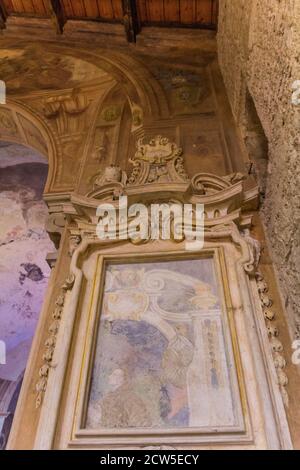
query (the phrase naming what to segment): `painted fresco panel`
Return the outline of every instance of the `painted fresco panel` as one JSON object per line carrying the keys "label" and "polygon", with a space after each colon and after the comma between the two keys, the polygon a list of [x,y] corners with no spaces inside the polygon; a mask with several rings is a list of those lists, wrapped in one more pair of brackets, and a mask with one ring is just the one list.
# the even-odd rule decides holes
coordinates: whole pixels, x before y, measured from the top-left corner
{"label": "painted fresco panel", "polygon": [[236,380],[233,357],[224,326],[224,315],[222,311],[221,290],[216,277],[213,258],[129,264],[111,264],[106,267],[104,291],[87,414],[86,429],[110,429],[151,428],[166,429],[220,427],[232,427],[238,424],[237,409],[240,398],[236,396]]}

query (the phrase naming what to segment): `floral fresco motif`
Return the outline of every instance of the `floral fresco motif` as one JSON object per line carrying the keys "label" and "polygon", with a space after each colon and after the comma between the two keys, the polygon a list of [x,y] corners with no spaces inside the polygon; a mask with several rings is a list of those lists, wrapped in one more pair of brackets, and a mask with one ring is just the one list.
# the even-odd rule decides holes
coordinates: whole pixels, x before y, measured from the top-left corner
{"label": "floral fresco motif", "polygon": [[213,258],[204,259],[113,265],[108,265],[105,276],[105,285],[87,416],[86,427],[94,429],[105,428],[159,428],[220,427],[236,425],[236,411],[234,405],[234,379],[230,372],[234,367],[231,350],[227,347],[219,291],[215,275]]}

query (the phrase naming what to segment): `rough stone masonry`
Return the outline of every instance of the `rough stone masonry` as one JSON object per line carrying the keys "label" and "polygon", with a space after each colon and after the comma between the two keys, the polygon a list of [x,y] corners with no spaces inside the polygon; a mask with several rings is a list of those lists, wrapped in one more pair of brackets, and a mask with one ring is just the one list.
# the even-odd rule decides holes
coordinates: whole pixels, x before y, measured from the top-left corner
{"label": "rough stone masonry", "polygon": [[[251,162],[253,162],[258,181],[263,190],[263,200],[261,212],[278,274],[286,309],[288,313],[292,336],[300,337],[300,105],[292,102],[292,86],[295,81],[300,79],[300,0],[220,0],[218,40],[219,61],[232,109],[246,143],[249,138],[249,102],[252,102],[262,127],[256,136],[256,144],[247,148]],[[267,144],[264,157],[258,154],[264,151],[261,144],[264,132]],[[266,166],[261,165],[262,158],[265,158]]]}

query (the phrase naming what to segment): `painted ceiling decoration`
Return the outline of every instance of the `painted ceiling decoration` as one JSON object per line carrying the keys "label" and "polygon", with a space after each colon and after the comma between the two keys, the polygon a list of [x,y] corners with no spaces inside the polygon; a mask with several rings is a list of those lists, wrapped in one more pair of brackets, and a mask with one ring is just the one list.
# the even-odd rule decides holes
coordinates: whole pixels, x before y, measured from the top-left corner
{"label": "painted ceiling decoration", "polygon": [[129,42],[135,42],[137,36],[144,26],[184,27],[206,29],[216,29],[218,12],[218,0],[71,0],[0,0],[0,28],[5,29],[12,18],[33,18],[41,22],[51,19],[57,33],[63,34],[67,21],[77,21],[81,29],[84,21],[88,29],[92,22],[123,24],[125,29],[126,37]]}
{"label": "painted ceiling decoration", "polygon": [[108,80],[110,76],[101,69],[86,61],[57,53],[53,53],[49,51],[41,50],[40,46],[36,44],[30,44],[22,47],[8,48],[0,48],[0,65],[1,75],[5,80],[8,92],[14,94],[26,93],[37,90],[57,90],[78,87],[83,84],[90,83],[94,81]]}

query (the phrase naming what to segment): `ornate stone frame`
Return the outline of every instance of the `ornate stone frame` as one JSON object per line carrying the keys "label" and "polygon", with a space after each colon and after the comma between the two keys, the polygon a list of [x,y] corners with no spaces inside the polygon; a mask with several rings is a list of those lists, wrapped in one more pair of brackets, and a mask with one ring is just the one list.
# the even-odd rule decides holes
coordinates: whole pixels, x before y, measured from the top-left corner
{"label": "ornate stone frame", "polygon": [[[122,430],[92,431],[82,428],[81,424],[84,419],[85,409],[88,397],[91,368],[96,341],[96,336],[99,320],[99,307],[102,297],[105,264],[112,261],[131,262],[153,260],[188,259],[192,260],[201,257],[213,257],[218,273],[218,277],[222,276],[225,282],[226,275],[224,271],[225,265],[221,262],[222,256],[221,249],[214,249],[206,251],[194,256],[182,250],[182,248],[162,253],[137,254],[132,248],[127,254],[97,254],[93,261],[93,265],[96,264],[96,275],[94,276],[92,290],[89,294],[88,308],[83,315],[80,330],[86,332],[84,343],[77,347],[74,358],[74,364],[81,360],[79,383],[74,379],[74,390],[76,386],[76,405],[73,409],[72,423],[72,436],[67,445],[73,448],[84,447],[90,444],[91,440],[96,441],[100,445],[113,445],[116,439],[126,445],[133,445],[142,440],[149,445],[154,443],[153,440],[158,439],[160,443],[165,445],[180,444],[184,438],[194,443],[204,442],[209,439],[218,441],[222,439],[227,440],[229,434],[246,437],[247,433],[246,426],[242,413],[237,411],[237,417],[239,425],[224,429],[217,435],[213,429],[200,430],[192,429],[158,429],[154,430],[148,429],[143,430],[139,429]],[[241,372],[240,360],[237,353],[238,348],[232,327],[232,307],[226,302],[230,302],[228,289],[226,286],[226,293],[223,307],[226,329],[231,330],[228,336],[234,338],[234,347],[237,357],[237,371]],[[246,414],[245,421],[249,424],[249,419],[242,377],[240,377],[241,400]],[[235,387],[236,396],[240,395],[237,387]]]}
{"label": "ornate stone frame", "polygon": [[[182,243],[160,241],[137,246],[130,243],[110,242],[102,243],[97,239],[90,236],[85,238],[74,252],[71,263],[72,281],[73,288],[66,293],[50,369],[47,377],[48,385],[45,391],[35,445],[35,449],[64,448],[95,448],[100,449],[123,448],[138,448],[146,446],[174,446],[178,448],[210,448],[216,446],[220,448],[268,448],[272,449],[291,448],[291,444],[282,401],[276,381],[276,375],[263,318],[257,305],[259,301],[255,277],[249,277],[249,266],[253,261],[253,255],[244,237],[240,235],[235,225],[231,223],[226,227],[206,235],[205,252],[217,252],[221,259],[222,273],[226,285],[225,292],[239,379],[243,378],[245,394],[241,391],[245,424],[245,430],[228,435],[215,433],[205,435],[186,433],[176,437],[172,433],[152,435],[137,433],[133,436],[130,432],[121,439],[117,432],[108,439],[80,431],[73,423],[76,399],[82,402],[85,398],[82,390],[78,393],[80,365],[85,354],[82,349],[88,337],[94,337],[95,330],[87,321],[90,314],[95,314],[95,298],[91,312],[92,293],[104,278],[95,273],[97,258],[130,256],[188,256]],[[238,349],[241,356],[241,366],[239,366]],[[95,339],[90,338],[90,347]]]}
{"label": "ornate stone frame", "polygon": [[[137,448],[145,446],[167,446],[207,448],[270,449],[287,449],[292,447],[278,380],[266,329],[262,301],[256,279],[257,268],[259,261],[259,244],[249,235],[252,213],[257,207],[258,189],[251,181],[237,173],[223,177],[207,174],[197,174],[190,181],[185,174],[180,149],[163,137],[157,136],[147,145],[140,141],[133,161],[133,169],[130,178],[117,167],[109,167],[93,190],[85,196],[74,193],[62,209],[68,220],[70,235],[70,275],[62,287],[56,303],[37,384],[37,405],[41,410],[35,443],[35,449],[66,448]],[[128,203],[141,202],[147,205],[152,202],[170,204],[176,202],[205,205],[205,240],[204,251],[192,253],[194,257],[206,253],[217,253],[224,292],[239,385],[243,413],[244,425],[228,433],[218,433],[211,429],[208,434],[187,430],[183,433],[129,430],[101,433],[80,430],[83,408],[87,395],[81,384],[87,384],[89,369],[86,361],[95,342],[95,327],[88,320],[96,317],[97,301],[92,294],[103,285],[103,278],[97,271],[97,259],[132,257],[190,257],[191,253],[185,250],[185,241],[142,240],[132,243],[127,240],[100,240],[96,234],[97,219],[96,210],[101,201],[118,207],[117,199],[121,195],[127,195]],[[117,226],[117,232],[121,234],[123,227]]]}
{"label": "ornate stone frame", "polygon": [[[286,418],[266,329],[255,276],[259,259],[259,245],[248,235],[247,228],[251,226],[251,209],[256,208],[257,188],[245,183],[242,175],[232,175],[222,178],[206,174],[196,175],[190,183],[187,179],[183,181],[172,171],[172,176],[178,181],[134,184],[119,181],[123,176],[117,169],[108,173],[117,176],[117,181],[102,181],[101,187],[86,196],[73,195],[69,203],[64,204],[64,210],[69,220],[70,234],[71,273],[57,300],[53,315],[54,322],[49,331],[51,341],[47,341],[44,357],[44,363],[39,372],[40,378],[37,384],[37,405],[42,407],[35,443],[36,449],[63,448],[134,448],[144,446],[170,446],[207,448],[216,445],[226,448],[267,448],[271,449],[290,448],[291,444]],[[77,400],[84,402],[84,392],[79,388],[78,368],[86,354],[82,348],[95,329],[86,323],[91,313],[90,306],[95,282],[101,284],[103,277],[95,273],[97,257],[125,257],[134,259],[138,256],[187,256],[184,241],[149,241],[145,244],[134,244],[127,240],[99,240],[96,235],[95,209],[101,201],[115,203],[115,195],[120,193],[128,196],[129,201],[157,202],[174,200],[193,203],[202,202],[206,204],[205,241],[205,251],[218,252],[222,262],[222,275],[225,291],[235,357],[241,389],[245,429],[235,433],[219,435],[192,433],[176,435],[160,433],[140,434],[133,438],[131,431],[124,433],[121,440],[117,433],[109,438],[93,435],[78,430],[78,421],[74,428],[73,417]],[[178,158],[178,152],[175,148],[174,160]],[[239,349],[242,365],[239,366]],[[149,171],[142,172],[148,178]]]}

